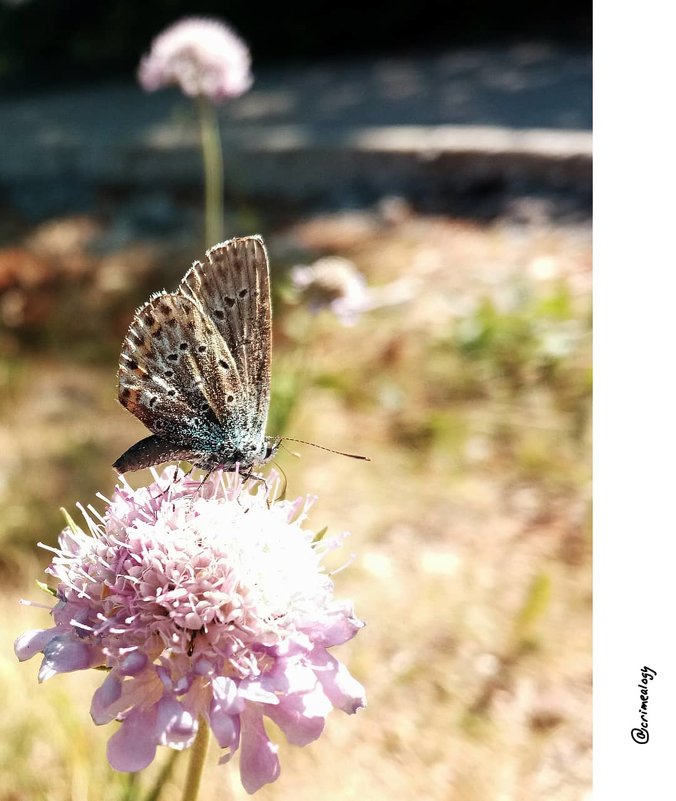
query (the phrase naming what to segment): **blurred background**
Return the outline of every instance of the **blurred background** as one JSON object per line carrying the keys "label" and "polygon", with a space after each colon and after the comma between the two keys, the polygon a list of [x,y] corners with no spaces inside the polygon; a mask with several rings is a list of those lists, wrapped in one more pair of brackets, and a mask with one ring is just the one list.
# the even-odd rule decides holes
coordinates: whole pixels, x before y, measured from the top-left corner
{"label": "blurred background", "polygon": [[[317,493],[312,525],[353,532],[339,561],[355,560],[335,578],[337,597],[351,598],[368,627],[336,653],[367,688],[369,706],[353,718],[333,712],[321,739],[303,750],[281,743],[282,777],[258,794],[264,799],[425,799],[469,801],[589,798],[591,782],[591,549],[590,536],[591,260],[591,9],[589,3],[444,3],[433,0],[264,7],[245,2],[0,0],[0,507],[1,644],[0,801],[141,798],[166,755],[135,786],[107,766],[104,746],[114,727],[94,727],[88,703],[101,675],[69,674],[37,686],[38,659],[19,665],[11,647],[20,631],[48,626],[47,611],[18,605],[21,598],[44,601],[36,585],[49,558],[36,542],[54,545],[64,522],[59,508],[101,502],[117,480],[110,464],[146,431],[116,400],[117,357],[134,310],[153,290],[172,289],[205,248],[201,145],[192,102],[175,89],[146,93],[136,80],[137,65],[155,36],[180,17],[198,13],[224,18],[250,46],[254,83],[249,91],[218,106],[225,176],[225,236],[262,233],[271,256],[274,303],[273,398],[268,430],[371,456],[365,464],[299,445],[301,459],[280,455],[291,495]],[[245,798],[234,765],[218,767],[215,748],[208,761],[203,798]],[[184,765],[179,761],[165,798],[179,799]]]}

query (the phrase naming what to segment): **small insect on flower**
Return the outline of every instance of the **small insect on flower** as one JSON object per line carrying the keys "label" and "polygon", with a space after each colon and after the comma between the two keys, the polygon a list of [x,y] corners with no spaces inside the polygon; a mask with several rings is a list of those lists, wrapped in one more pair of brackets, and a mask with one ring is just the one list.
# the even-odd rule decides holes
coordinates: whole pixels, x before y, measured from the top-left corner
{"label": "small insect on flower", "polygon": [[228,26],[216,19],[190,17],[182,20],[169,27],[152,42],[150,52],[142,59],[138,73],[139,80],[144,89],[151,91],[171,85],[178,85],[185,94],[191,97],[201,96],[215,102],[241,95],[250,88],[252,81],[250,70],[251,59],[247,46]]}
{"label": "small insect on flower", "polygon": [[[129,448],[112,466],[121,473],[175,460],[186,460],[207,471],[218,469],[250,475],[253,468],[273,459],[282,438],[265,436],[270,397],[271,309],[268,256],[261,236],[233,238],[208,250],[205,263],[195,262],[173,293],[159,292],[136,311],[121,350],[118,373],[120,402],[154,433]],[[366,458],[336,451],[360,460]]]}
{"label": "small insect on flower", "polygon": [[133,490],[124,482],[117,487],[102,517],[84,513],[87,531],[69,520],[47,571],[57,582],[52,628],[24,633],[15,643],[16,655],[23,661],[42,651],[40,682],[58,673],[102,667],[110,671],[92,700],[91,713],[95,723],[122,722],[108,742],[108,762],[119,771],[139,771],[152,762],[159,744],[180,750],[193,744],[200,721],[211,729],[226,761],[240,748],[240,775],[249,794],[279,777],[278,747],[269,740],[262,721],[265,715],[277,724],[292,744],[305,745],[319,737],[332,706],[351,714],[365,705],[364,689],[327,650],[351,639],[364,624],[353,615],[351,604],[333,599],[333,582],[320,563],[326,551],[337,546],[342,538],[320,538],[303,526],[311,500],[278,501],[277,476],[269,478],[269,487],[244,482],[238,474],[214,472],[202,484],[183,474],[166,489],[171,467],[147,488]]}

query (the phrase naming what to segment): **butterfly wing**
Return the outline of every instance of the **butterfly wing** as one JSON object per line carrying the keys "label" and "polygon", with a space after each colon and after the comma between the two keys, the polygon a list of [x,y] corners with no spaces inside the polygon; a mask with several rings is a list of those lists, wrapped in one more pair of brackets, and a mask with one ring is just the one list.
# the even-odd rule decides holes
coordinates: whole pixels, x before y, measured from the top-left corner
{"label": "butterfly wing", "polygon": [[137,311],[124,341],[120,357],[118,376],[120,402],[153,432],[176,443],[182,443],[197,451],[209,451],[223,439],[223,430],[214,409],[219,401],[214,393],[223,393],[223,403],[232,403],[243,388],[232,357],[220,347],[221,337],[214,325],[193,301],[177,293],[161,293],[153,297]]}
{"label": "butterfly wing", "polygon": [[209,462],[218,453],[225,463],[230,458],[243,462],[260,457],[269,405],[271,314],[268,259],[262,240],[257,236],[226,241],[207,252],[207,264],[196,262],[183,279],[176,293],[158,293],[136,312],[122,347],[118,372],[120,402],[161,439],[148,438],[142,453],[130,453],[128,461],[136,467],[170,451],[176,457]]}
{"label": "butterfly wing", "polygon": [[[271,309],[268,257],[262,240],[257,235],[229,240],[210,249],[206,254],[207,264],[196,262],[179,285],[179,293],[196,303],[217,330],[220,340],[215,342],[216,351],[227,356],[232,372],[216,372],[213,377],[222,384],[221,388],[215,387],[209,399],[213,410],[223,427],[234,432],[237,437],[262,440],[268,413],[270,393]],[[231,394],[235,396],[234,404],[213,403],[213,397],[227,397]],[[236,389],[231,382],[233,378],[237,381]]]}

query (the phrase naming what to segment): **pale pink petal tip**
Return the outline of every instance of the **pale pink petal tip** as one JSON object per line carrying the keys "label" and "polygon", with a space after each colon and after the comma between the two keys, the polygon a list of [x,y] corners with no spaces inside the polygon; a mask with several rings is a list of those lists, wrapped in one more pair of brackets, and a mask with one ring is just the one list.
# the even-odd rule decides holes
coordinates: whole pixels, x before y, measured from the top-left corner
{"label": "pale pink petal tip", "polygon": [[108,741],[107,756],[111,767],[121,772],[135,772],[143,769],[149,765],[154,758],[157,746],[155,735],[155,709],[146,710],[139,708],[131,711],[118,730]]}
{"label": "pale pink petal tip", "polygon": [[50,641],[55,637],[58,627],[54,627],[49,629],[33,630],[25,632],[16,639],[14,645],[15,654],[20,661],[24,661],[31,658],[43,650]]}
{"label": "pale pink petal tip", "polygon": [[280,773],[279,759],[277,755],[278,749],[269,739],[265,731],[261,714],[252,711],[242,716],[243,724],[240,764],[240,775],[243,787],[249,794],[253,794],[263,786],[276,780]]}

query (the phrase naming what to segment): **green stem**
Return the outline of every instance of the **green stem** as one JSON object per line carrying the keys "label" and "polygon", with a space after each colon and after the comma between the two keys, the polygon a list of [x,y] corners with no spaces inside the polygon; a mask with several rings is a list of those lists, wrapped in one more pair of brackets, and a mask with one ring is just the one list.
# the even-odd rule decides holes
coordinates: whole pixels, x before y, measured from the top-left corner
{"label": "green stem", "polygon": [[306,311],[298,311],[293,323],[304,313],[304,319],[299,321],[297,329],[286,332],[294,341],[293,353],[285,364],[285,368],[279,371],[279,375],[284,377],[277,380],[274,386],[275,401],[272,406],[271,417],[269,418],[270,430],[279,436],[287,433],[289,422],[304,391],[311,384],[312,362],[312,355],[310,351],[312,326],[314,321]]}
{"label": "green stem", "polygon": [[156,781],[151,790],[145,798],[144,801],[158,801],[161,793],[169,779],[175,763],[181,752],[172,749],[169,756],[162,769]]}
{"label": "green stem", "polygon": [[125,785],[121,799],[121,801],[134,801],[138,798],[139,780],[139,773],[137,772],[127,774]]}
{"label": "green stem", "polygon": [[191,754],[182,801],[197,801],[200,783],[209,743],[209,725],[204,719],[200,719],[197,736],[190,750]]}
{"label": "green stem", "polygon": [[204,169],[205,205],[205,236],[207,249],[223,240],[223,220],[224,216],[223,201],[223,167],[222,146],[218,119],[214,105],[206,97],[198,96],[197,101]]}

